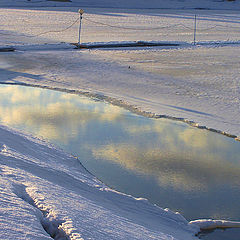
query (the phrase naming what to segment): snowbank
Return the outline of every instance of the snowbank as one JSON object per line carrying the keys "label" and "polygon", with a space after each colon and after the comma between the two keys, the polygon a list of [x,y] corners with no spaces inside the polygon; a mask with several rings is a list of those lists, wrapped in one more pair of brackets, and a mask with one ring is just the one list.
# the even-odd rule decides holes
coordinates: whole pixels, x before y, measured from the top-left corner
{"label": "snowbank", "polygon": [[0,131],[0,168],[1,190],[0,194],[1,220],[0,234],[3,239],[51,239],[50,236],[56,239],[132,239],[179,239],[186,240],[195,239],[194,235],[200,229],[194,225],[190,225],[180,214],[154,206],[144,199],[137,199],[111,190],[84,169],[77,158],[65,153],[44,141],[18,133],[1,126]]}

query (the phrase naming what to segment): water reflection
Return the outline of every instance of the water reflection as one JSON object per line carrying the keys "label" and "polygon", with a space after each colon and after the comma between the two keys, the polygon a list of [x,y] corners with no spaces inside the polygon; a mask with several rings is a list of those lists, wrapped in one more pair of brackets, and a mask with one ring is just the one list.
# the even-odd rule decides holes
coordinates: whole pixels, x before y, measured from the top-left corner
{"label": "water reflection", "polygon": [[93,121],[103,122],[110,121],[114,121],[121,118],[121,113],[120,108],[109,105],[97,105],[92,101],[85,98],[81,98],[75,95],[66,94],[62,93],[62,94],[45,90],[11,86],[5,87],[0,87],[0,100],[2,104],[0,107],[0,112],[1,122],[6,125],[27,127],[28,128],[33,129],[36,134],[50,140],[54,140],[63,141],[67,144],[73,137],[78,135],[79,131],[83,131],[86,127],[85,125],[89,124]]}
{"label": "water reflection", "polygon": [[86,168],[108,185],[116,189],[133,195],[137,197],[145,197],[163,207],[167,207],[180,212],[188,219],[207,218],[219,218],[235,220],[239,220],[240,210],[238,206],[240,199],[240,186],[239,182],[240,172],[240,152],[239,143],[229,138],[203,130],[190,127],[186,124],[165,120],[157,120],[136,116],[121,108],[75,95],[39,89],[13,86],[0,86],[0,119],[1,123],[31,132],[36,135],[44,137],[57,144],[69,152],[77,155]]}
{"label": "water reflection", "polygon": [[[195,154],[185,153],[175,147],[172,152],[168,152],[168,150],[159,146],[159,148],[155,148],[152,146],[137,146],[134,144],[129,143],[127,144],[111,144],[103,146],[94,150],[94,156],[100,158],[109,160],[119,164],[126,168],[142,174],[150,175],[155,177],[159,184],[159,185],[167,187],[171,186],[180,190],[189,191],[205,191],[210,188],[222,184],[233,184],[239,187],[240,166],[238,164],[225,161],[216,153],[210,154]],[[179,150],[179,153],[174,151]]]}
{"label": "water reflection", "polygon": [[239,240],[240,233],[240,229],[238,228],[232,228],[228,229],[217,229],[213,231],[207,231],[199,235],[200,240],[201,239],[208,240]]}

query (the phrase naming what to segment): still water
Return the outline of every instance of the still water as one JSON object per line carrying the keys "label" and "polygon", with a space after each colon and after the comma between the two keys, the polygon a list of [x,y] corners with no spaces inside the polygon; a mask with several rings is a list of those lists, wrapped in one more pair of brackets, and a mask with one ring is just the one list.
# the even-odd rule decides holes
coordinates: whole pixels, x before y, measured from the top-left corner
{"label": "still water", "polygon": [[[145,197],[151,202],[165,208],[180,212],[186,219],[191,220],[202,218],[224,219],[240,221],[240,143],[230,138],[204,130],[191,127],[186,124],[164,119],[151,119],[136,115],[122,108],[84,97],[76,95],[41,89],[17,86],[2,86],[0,88],[0,123],[12,127],[29,132],[40,137],[45,138],[69,152],[77,156],[85,167],[107,185],[119,191],[138,197]],[[223,231],[219,230],[201,237],[205,239],[240,239],[240,231],[235,229]]]}

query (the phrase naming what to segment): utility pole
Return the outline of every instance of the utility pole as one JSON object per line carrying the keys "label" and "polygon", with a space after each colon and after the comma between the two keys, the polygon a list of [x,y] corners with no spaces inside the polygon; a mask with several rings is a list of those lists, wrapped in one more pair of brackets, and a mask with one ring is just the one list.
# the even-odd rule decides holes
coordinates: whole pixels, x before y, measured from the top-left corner
{"label": "utility pole", "polygon": [[79,35],[78,42],[78,46],[80,46],[80,42],[81,30],[82,18],[82,14],[83,16],[84,10],[83,9],[79,9],[78,12],[80,14],[79,23]]}
{"label": "utility pole", "polygon": [[197,22],[197,18],[195,14],[194,21],[194,45],[196,45],[196,32]]}

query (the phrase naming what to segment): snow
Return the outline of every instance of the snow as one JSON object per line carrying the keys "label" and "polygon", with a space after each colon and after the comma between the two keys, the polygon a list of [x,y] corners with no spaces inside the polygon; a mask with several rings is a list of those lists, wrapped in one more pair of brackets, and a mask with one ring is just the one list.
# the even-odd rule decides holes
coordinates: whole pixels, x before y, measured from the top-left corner
{"label": "snow", "polygon": [[[167,1],[160,0],[142,1],[109,1],[79,1],[75,0],[71,2],[10,0],[12,1],[0,1],[0,18],[1,22],[0,37],[0,47],[10,46],[16,48],[16,52],[0,53],[0,83],[24,84],[85,93],[134,109],[151,113],[179,118],[195,122],[197,126],[203,126],[240,136],[239,79],[239,13],[240,5],[239,1],[213,1],[209,0],[195,1]],[[188,223],[181,215],[152,205],[144,199],[138,199],[113,191],[100,182],[83,168],[77,159],[46,142],[1,126],[0,131],[0,217],[0,234],[3,239],[105,239],[194,239],[194,234],[203,229],[221,226],[238,226],[238,223],[210,220],[200,220]],[[74,44],[78,39],[78,15],[77,10],[81,7],[85,9],[81,39],[82,43],[105,42],[161,41],[169,43],[180,43],[180,46],[172,47],[101,49],[91,50],[76,50]],[[193,45],[194,14],[197,14],[197,44]]]}
{"label": "snow", "polygon": [[199,220],[191,221],[190,224],[196,225],[200,227],[201,230],[210,230],[218,228],[240,228],[240,222],[233,221],[219,220],[206,219],[203,219]]}
{"label": "snow", "polygon": [[[194,239],[194,233],[200,228],[190,225],[179,213],[174,213],[167,209],[164,210],[151,204],[146,199],[138,199],[119,193],[108,188],[83,168],[78,159],[39,139],[19,133],[1,126],[0,131],[0,160],[1,195],[0,199],[1,213],[1,238],[6,239],[50,239],[49,234],[56,235],[55,239],[68,239],[62,237],[66,236],[70,239],[185,239]],[[48,231],[48,235],[43,227]]]}
{"label": "snow", "polygon": [[[155,114],[168,116],[195,122],[198,126],[216,130],[240,137],[239,78],[239,41],[240,33],[238,29],[240,21],[238,11],[202,10],[122,9],[98,8],[85,8],[81,38],[82,43],[102,43],[142,41],[172,43],[180,43],[180,46],[171,47],[102,49],[88,50],[75,50],[74,46],[70,44],[78,41],[78,7],[42,7],[38,9],[33,9],[29,7],[29,9],[0,9],[2,26],[0,31],[1,37],[0,46],[13,46],[18,50],[14,53],[0,54],[0,65],[2,69],[0,73],[2,83],[21,83],[59,88],[66,90],[76,90],[123,101],[125,105],[137,107],[139,111],[151,112]],[[192,45],[193,37],[194,14],[197,13],[197,46]],[[93,23],[88,20],[115,26],[115,28]],[[64,30],[74,22],[77,22],[70,29]],[[237,2],[226,2],[223,4],[240,4]],[[130,30],[133,29],[151,29],[146,31],[140,30]],[[121,25],[129,29],[120,29]]]}
{"label": "snow", "polygon": [[96,7],[101,8],[105,7],[110,8],[116,8],[139,9],[143,8],[148,9],[156,8],[165,9],[221,9],[225,10],[230,9],[240,10],[239,0],[233,1],[229,1],[203,0],[199,1],[193,0],[187,0],[183,1],[175,0],[168,1],[162,0],[147,0],[149,1],[141,0],[130,0],[132,1],[120,0],[116,1],[110,0],[103,0],[99,1],[93,0],[73,0],[69,1],[53,0],[52,1],[46,0],[17,0],[19,1],[14,0],[10,0],[6,1],[2,0],[0,2],[1,6],[6,7],[42,7],[59,6],[61,7],[66,6],[71,7],[75,6],[90,7]]}

